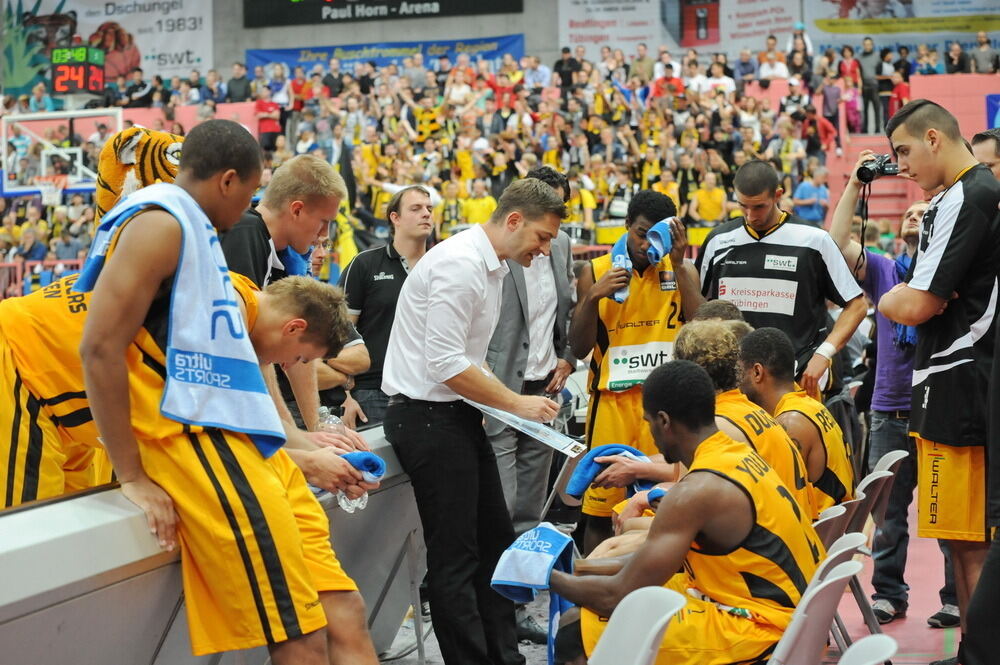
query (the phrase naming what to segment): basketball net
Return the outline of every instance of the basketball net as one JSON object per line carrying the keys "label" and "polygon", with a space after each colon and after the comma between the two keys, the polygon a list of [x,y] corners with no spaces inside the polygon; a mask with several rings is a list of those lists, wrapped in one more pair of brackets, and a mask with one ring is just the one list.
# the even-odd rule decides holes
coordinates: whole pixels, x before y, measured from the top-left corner
{"label": "basketball net", "polygon": [[68,176],[64,174],[55,174],[57,175],[36,176],[35,181],[41,191],[42,204],[48,207],[61,205],[63,192],[68,182]]}

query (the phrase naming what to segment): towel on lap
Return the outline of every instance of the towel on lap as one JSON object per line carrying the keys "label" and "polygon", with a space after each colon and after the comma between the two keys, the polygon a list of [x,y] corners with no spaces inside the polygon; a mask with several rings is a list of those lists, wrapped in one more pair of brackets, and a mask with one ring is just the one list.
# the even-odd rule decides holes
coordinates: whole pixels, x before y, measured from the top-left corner
{"label": "towel on lap", "polygon": [[[607,463],[596,463],[595,458],[619,455],[648,462],[649,458],[636,448],[621,444],[606,444],[595,448],[590,451],[581,459],[567,485],[566,492],[570,496],[581,498],[593,481],[608,465]],[[637,479],[629,489],[629,495],[641,490],[650,489],[655,483],[650,481]]]}

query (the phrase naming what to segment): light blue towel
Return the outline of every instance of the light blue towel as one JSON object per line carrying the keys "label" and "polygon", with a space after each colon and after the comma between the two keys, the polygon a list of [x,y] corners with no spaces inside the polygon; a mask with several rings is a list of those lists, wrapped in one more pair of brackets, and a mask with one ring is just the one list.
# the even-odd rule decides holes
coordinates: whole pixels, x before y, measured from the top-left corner
{"label": "light blue towel", "polygon": [[647,503],[652,504],[654,501],[662,499],[666,495],[667,490],[659,487],[655,487],[651,489],[647,495]]}
{"label": "light blue towel", "polygon": [[[632,262],[628,254],[627,239],[628,233],[626,232],[616,241],[611,250],[612,264],[612,268],[624,268],[631,276],[632,268]],[[623,288],[617,291],[610,296],[614,301],[620,304],[625,302],[628,296],[629,290],[628,283]]]}
{"label": "light blue towel", "polygon": [[265,458],[269,457],[285,443],[283,426],[265,384],[238,302],[216,231],[203,211],[190,195],[178,185],[162,183],[145,187],[121,200],[102,219],[86,262],[74,289],[83,292],[91,291],[104,265],[110,243],[121,224],[140,211],[154,206],[165,210],[178,220],[182,231],[182,244],[179,262],[172,285],[166,354],[167,374],[160,410],[165,417],[187,424],[247,433]]}
{"label": "light blue towel", "polygon": [[[606,444],[592,449],[579,461],[575,470],[567,484],[566,493],[571,496],[581,498],[597,476],[607,467],[608,463],[598,463],[594,460],[599,457],[620,455],[649,462],[649,458],[636,448],[621,444]],[[638,479],[631,487],[627,488],[629,497],[637,491],[649,489],[656,484],[652,481]]]}
{"label": "light blue towel", "polygon": [[344,460],[348,462],[362,473],[363,477],[366,482],[377,482],[383,477],[386,471],[386,465],[383,459],[374,453],[366,451],[355,451],[341,456]]}
{"label": "light blue towel", "polygon": [[672,239],[670,225],[671,218],[666,218],[653,225],[649,230],[646,237],[650,244],[650,246],[647,251],[647,255],[651,265],[657,265],[664,257],[670,253],[672,246]]}
{"label": "light blue towel", "polygon": [[[501,554],[491,581],[492,589],[516,603],[524,604],[534,600],[538,590],[549,589],[552,569],[572,574],[574,552],[572,538],[556,529],[552,524],[545,522],[524,533]],[[569,601],[550,591],[548,643],[548,661],[550,665],[554,663],[555,636],[559,626],[559,616],[573,606]]]}

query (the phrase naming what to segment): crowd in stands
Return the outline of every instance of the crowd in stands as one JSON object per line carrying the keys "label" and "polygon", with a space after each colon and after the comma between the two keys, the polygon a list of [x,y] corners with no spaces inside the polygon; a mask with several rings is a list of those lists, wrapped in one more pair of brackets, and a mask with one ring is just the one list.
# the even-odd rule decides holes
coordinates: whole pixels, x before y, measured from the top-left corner
{"label": "crowd in stands", "polygon": [[[633,55],[606,46],[591,54],[582,46],[562,49],[561,57],[549,67],[534,55],[517,59],[507,54],[498,68],[464,54],[427,63],[421,53],[381,68],[365,61],[349,69],[335,59],[307,70],[276,63],[250,71],[236,62],[227,81],[217,69],[164,80],[139,69],[109,85],[102,102],[108,106],[163,108],[153,127],[183,136],[185,129],[174,117],[176,106],[198,105],[198,121],[213,117],[217,103],[253,101],[267,174],[295,154],[314,153],[353,173],[350,182],[354,229],[381,238],[388,226],[384,207],[398,186],[417,183],[432,187],[437,239],[445,238],[457,227],[487,220],[503,188],[538,165],[550,165],[569,175],[571,191],[567,223],[581,225],[574,238],[603,245],[614,241],[631,197],[644,188],[669,195],[689,226],[710,226],[739,213],[733,199],[733,173],[749,159],[769,159],[783,176],[784,208],[822,227],[829,214],[826,155],[841,154],[841,121],[850,132],[877,131],[910,97],[908,82],[913,75],[999,71],[998,53],[984,32],[978,34],[979,47],[967,52],[955,41],[943,56],[921,44],[914,55],[906,47],[880,48],[868,37],[858,53],[850,46],[818,53],[800,23],[782,49],[771,35],[757,54],[746,49],[731,63],[723,52],[707,56],[691,49],[678,58],[662,45],[654,55],[641,43]],[[13,125],[8,142],[8,183],[29,185],[40,172],[43,146]],[[59,147],[81,146],[84,166],[94,168],[101,148],[111,133],[103,124],[93,136],[81,137],[62,124],[45,132],[44,140]],[[21,254],[19,243],[33,235],[47,247],[60,237],[62,213],[48,209],[39,219],[48,225],[29,234],[4,232],[0,238],[7,260]],[[4,98],[2,113],[13,114],[53,108],[43,83],[28,96]],[[31,223],[27,211],[38,201],[9,204],[1,216],[7,229]],[[787,79],[789,91],[775,106],[761,90],[777,79]],[[68,215],[67,220],[88,236],[87,221]],[[67,162],[53,157],[52,173],[67,172]]]}

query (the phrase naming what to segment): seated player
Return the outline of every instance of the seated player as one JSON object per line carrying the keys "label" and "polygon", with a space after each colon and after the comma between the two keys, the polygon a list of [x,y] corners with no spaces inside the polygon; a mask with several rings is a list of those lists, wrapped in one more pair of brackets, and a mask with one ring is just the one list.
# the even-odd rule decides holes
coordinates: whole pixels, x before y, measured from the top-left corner
{"label": "seated player", "polygon": [[765,409],[785,428],[802,452],[817,514],[832,506],[853,499],[855,481],[850,449],[838,424],[822,403],[810,397],[794,383],[795,356],[791,341],[785,333],[775,328],[761,328],[745,336],[741,343],[741,356],[743,368],[742,390],[752,401]]}
{"label": "seated player", "polygon": [[[231,227],[248,205],[261,173],[259,145],[240,125],[216,119],[199,125],[187,136],[175,185],[159,184],[136,193],[107,214],[104,222],[112,224],[110,242],[101,239],[74,288],[83,290],[95,283],[80,349],[90,407],[126,497],[145,511],[151,528],[163,547],[181,546],[184,589],[194,655],[267,645],[273,663],[321,663],[344,658],[373,665],[377,660],[367,634],[360,596],[348,588],[327,540],[310,535],[329,528],[302,475],[280,448],[280,421],[266,393],[259,369],[242,359],[254,351],[234,298],[214,300],[207,295],[229,286],[222,259],[211,230]],[[335,331],[311,331],[301,325],[300,350],[286,361],[313,359],[324,351],[336,351],[343,342]],[[195,404],[169,401],[172,386],[181,400],[197,389],[203,398]],[[243,390],[229,393],[216,377],[227,377]],[[211,306],[211,326],[194,326]],[[182,331],[191,351],[172,346]],[[191,278],[205,270],[204,286],[195,288]],[[342,310],[328,315],[340,320],[347,318]]]}
{"label": "seated player", "polygon": [[[812,502],[812,491],[805,479],[805,465],[799,451],[784,429],[763,409],[749,400],[738,388],[740,379],[739,353],[740,347],[734,329],[741,337],[751,329],[743,321],[716,321],[702,320],[686,324],[678,335],[675,346],[675,358],[694,362],[707,371],[716,391],[715,411],[717,428],[738,442],[748,444],[762,456],[775,471],[794,499],[810,518],[815,518]],[[626,522],[649,507],[647,498],[648,492],[639,492],[630,500],[627,511],[623,510],[621,521]],[[632,523],[633,530],[639,525]],[[623,553],[619,546],[617,554]]]}
{"label": "seated player", "polygon": [[[567,614],[556,641],[557,663],[586,663],[616,605],[631,591],[646,586],[664,585],[688,596],[686,606],[669,622],[656,661],[660,665],[715,665],[766,661],[791,620],[793,611],[822,557],[824,549],[807,516],[765,460],[748,445],[733,440],[715,426],[715,389],[707,372],[690,361],[674,360],[653,370],[643,385],[644,416],[657,447],[669,462],[681,462],[690,470],[663,498],[645,542],[616,575],[573,576],[553,571],[551,589],[582,608]],[[778,550],[785,554],[776,560],[767,555]]]}

